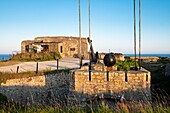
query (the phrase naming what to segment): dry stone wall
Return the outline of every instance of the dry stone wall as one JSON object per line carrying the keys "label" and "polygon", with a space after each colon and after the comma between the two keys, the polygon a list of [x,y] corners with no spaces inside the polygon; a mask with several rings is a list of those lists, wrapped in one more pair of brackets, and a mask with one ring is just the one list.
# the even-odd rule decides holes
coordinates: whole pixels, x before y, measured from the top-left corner
{"label": "dry stone wall", "polygon": [[7,80],[6,83],[1,83],[0,88],[0,93],[6,95],[10,102],[11,101],[12,101],[26,105],[52,105],[56,103],[66,103],[66,97],[68,93],[69,79],[69,73],[63,72],[62,73],[50,74],[42,76],[30,77],[26,78],[14,79]]}
{"label": "dry stone wall", "polygon": [[69,92],[70,102],[68,99],[68,103],[70,104],[74,102],[75,103],[79,102],[77,103],[88,101],[91,99],[94,99],[94,97],[99,97],[96,95],[104,95],[102,96],[110,95],[110,98],[115,97],[115,98],[120,97],[120,96],[125,98],[126,100],[141,101],[147,101],[151,99],[150,87],[151,81],[150,83],[151,79],[150,72],[142,70],[140,71],[130,71],[126,72],[120,71],[110,71],[108,75],[106,71],[92,71],[91,74],[91,78],[89,75],[89,71],[81,70],[76,70],[70,77],[70,85]]}

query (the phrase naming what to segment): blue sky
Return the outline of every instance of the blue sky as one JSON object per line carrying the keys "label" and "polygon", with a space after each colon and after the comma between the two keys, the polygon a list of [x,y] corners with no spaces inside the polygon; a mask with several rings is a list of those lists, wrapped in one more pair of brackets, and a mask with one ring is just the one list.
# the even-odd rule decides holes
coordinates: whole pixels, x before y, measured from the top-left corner
{"label": "blue sky", "polygon": [[[16,50],[20,51],[21,42],[24,40],[31,40],[38,36],[79,36],[78,23],[78,0],[0,0],[0,54],[9,53]],[[91,37],[95,51],[104,52],[108,52],[109,50],[113,52],[129,53],[133,53],[133,0],[91,0]],[[170,0],[142,0],[142,53],[170,53]],[[88,0],[81,0],[82,36],[88,37]],[[138,38],[138,31],[137,33],[137,40]],[[136,0],[137,4],[138,5],[138,0]]]}

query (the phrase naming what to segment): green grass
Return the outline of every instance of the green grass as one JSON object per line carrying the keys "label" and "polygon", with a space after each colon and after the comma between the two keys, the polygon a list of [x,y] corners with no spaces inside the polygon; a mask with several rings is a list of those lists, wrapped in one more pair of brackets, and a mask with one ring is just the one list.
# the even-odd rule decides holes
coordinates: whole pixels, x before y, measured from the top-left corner
{"label": "green grass", "polygon": [[[117,65],[117,68],[123,71],[129,71],[131,67],[134,67],[135,65],[135,60],[127,60],[123,61],[117,61],[115,65],[116,67]],[[138,63],[136,61],[136,66],[138,66]]]}

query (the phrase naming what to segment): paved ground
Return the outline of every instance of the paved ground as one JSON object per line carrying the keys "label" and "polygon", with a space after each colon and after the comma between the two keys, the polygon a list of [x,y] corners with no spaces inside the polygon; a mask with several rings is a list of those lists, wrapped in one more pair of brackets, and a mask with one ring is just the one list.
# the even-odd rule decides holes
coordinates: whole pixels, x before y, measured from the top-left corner
{"label": "paved ground", "polygon": [[[36,66],[37,62],[21,62],[23,63],[8,66],[0,67],[0,72],[10,72],[15,73],[17,69],[17,66],[19,66],[19,72],[35,71],[36,70]],[[79,68],[79,59],[75,58],[71,58],[67,57],[69,58],[64,58],[59,60],[59,69],[77,68]],[[57,69],[57,62],[55,61],[46,61],[42,62],[38,62],[39,66],[38,66],[39,71],[46,70],[53,70]],[[83,60],[83,63],[88,62],[88,60]]]}

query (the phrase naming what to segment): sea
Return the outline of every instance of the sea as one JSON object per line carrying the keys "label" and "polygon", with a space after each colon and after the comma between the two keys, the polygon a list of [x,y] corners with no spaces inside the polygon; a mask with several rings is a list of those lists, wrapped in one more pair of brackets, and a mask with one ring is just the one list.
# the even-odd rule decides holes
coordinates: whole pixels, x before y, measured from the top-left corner
{"label": "sea", "polygon": [[9,60],[11,55],[9,54],[0,54],[0,60]]}
{"label": "sea", "polygon": [[[170,58],[170,54],[141,54],[141,56],[150,57],[148,56],[153,56],[162,57],[166,57]],[[11,55],[9,54],[0,54],[0,60],[9,60]],[[134,56],[134,54],[122,54],[125,56]],[[137,55],[138,57],[138,54]]]}
{"label": "sea", "polygon": [[[146,57],[165,57],[170,58],[170,54],[141,54],[141,56]],[[122,54],[125,56],[136,56],[133,54]],[[139,55],[140,54],[136,54],[137,58]]]}

